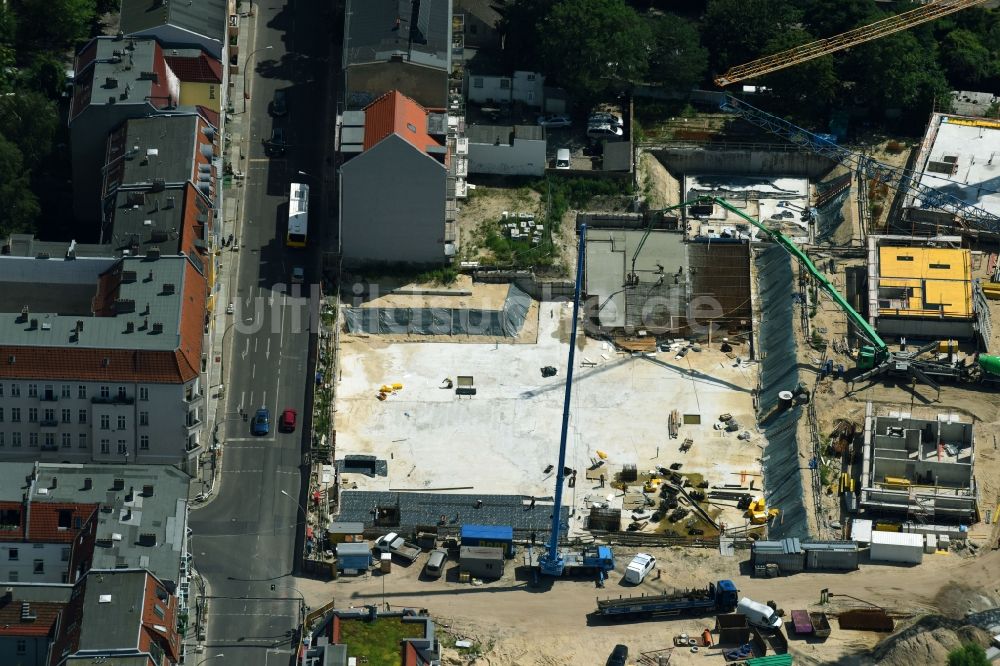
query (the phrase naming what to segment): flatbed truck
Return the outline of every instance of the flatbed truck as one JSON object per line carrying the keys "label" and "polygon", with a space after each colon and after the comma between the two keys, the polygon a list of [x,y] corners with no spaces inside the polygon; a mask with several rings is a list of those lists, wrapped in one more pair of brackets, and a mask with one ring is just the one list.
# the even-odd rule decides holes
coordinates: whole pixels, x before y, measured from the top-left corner
{"label": "flatbed truck", "polygon": [[596,616],[609,619],[627,619],[655,615],[676,615],[683,614],[698,615],[730,613],[736,609],[738,602],[738,590],[732,580],[720,580],[715,583],[710,583],[707,587],[661,594],[603,599],[597,601]]}

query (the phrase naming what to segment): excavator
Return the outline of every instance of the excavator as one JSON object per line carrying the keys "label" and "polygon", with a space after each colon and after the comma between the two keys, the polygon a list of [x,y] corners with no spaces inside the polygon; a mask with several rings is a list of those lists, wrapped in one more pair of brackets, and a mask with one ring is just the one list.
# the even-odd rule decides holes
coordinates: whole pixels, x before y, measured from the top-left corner
{"label": "excavator", "polygon": [[[971,382],[988,381],[1000,381],[1000,356],[979,354],[973,364],[956,361],[949,355],[949,360],[939,360],[935,357],[925,357],[928,353],[937,351],[940,345],[938,340],[912,348],[903,343],[898,350],[891,349],[865,317],[856,311],[802,249],[780,231],[770,228],[720,197],[703,196],[653,212],[667,212],[687,207],[698,207],[704,212],[717,204],[759,230],[769,239],[782,247],[811,275],[818,285],[844,312],[853,325],[858,336],[864,341],[856,355],[855,366],[861,373],[853,379],[855,383],[868,381],[883,375],[903,375],[938,390],[938,379],[948,379]],[[638,283],[636,264],[639,254],[655,223],[653,217],[631,258],[631,270],[626,279],[626,288]]]}

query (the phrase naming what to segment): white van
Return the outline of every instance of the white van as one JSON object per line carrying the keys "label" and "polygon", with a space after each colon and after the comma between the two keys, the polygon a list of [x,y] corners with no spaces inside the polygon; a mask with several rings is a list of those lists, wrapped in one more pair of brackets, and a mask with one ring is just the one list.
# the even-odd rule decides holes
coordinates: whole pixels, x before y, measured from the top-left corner
{"label": "white van", "polygon": [[625,580],[634,584],[639,584],[643,581],[647,574],[655,568],[656,564],[656,560],[654,556],[644,553],[638,553],[628,565],[625,572]]}
{"label": "white van", "polygon": [[571,168],[571,163],[570,150],[565,148],[557,150],[555,165],[555,169],[563,169],[567,170]]}
{"label": "white van", "polygon": [[436,579],[441,577],[448,559],[447,551],[442,549],[436,549],[430,552],[424,571],[428,577]]}
{"label": "white van", "polygon": [[782,626],[782,621],[773,609],[768,606],[744,597],[738,602],[737,611],[745,616],[750,624],[768,629],[777,630]]}

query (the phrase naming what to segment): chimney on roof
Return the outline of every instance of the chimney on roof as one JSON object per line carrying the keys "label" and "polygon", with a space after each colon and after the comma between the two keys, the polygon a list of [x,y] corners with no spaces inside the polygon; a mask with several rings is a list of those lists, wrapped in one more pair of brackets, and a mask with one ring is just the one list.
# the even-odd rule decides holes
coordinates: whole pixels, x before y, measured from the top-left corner
{"label": "chimney on roof", "polygon": [[50,488],[57,488],[57,477],[53,476],[51,482]]}
{"label": "chimney on roof", "polygon": [[130,333],[134,332],[134,322],[130,321],[129,320],[126,324],[125,333]]}
{"label": "chimney on roof", "polygon": [[35,330],[38,328],[39,320],[36,318],[31,318],[30,323],[29,330]]}
{"label": "chimney on roof", "polygon": [[147,259],[152,260],[158,260],[160,257],[160,247],[151,247],[147,252]]}
{"label": "chimney on roof", "polygon": [[83,490],[88,490],[92,489],[92,478],[87,476],[84,480],[83,485]]}
{"label": "chimney on roof", "polygon": [[132,513],[131,508],[126,507],[125,513],[122,519],[123,522],[129,521],[132,517]]}
{"label": "chimney on roof", "polygon": [[154,322],[152,328],[152,334],[162,334],[164,329],[163,328],[163,324],[158,322]]}
{"label": "chimney on roof", "polygon": [[22,308],[20,320],[21,322],[27,321],[30,313],[29,306],[26,305]]}
{"label": "chimney on roof", "polygon": [[130,486],[129,489],[128,493],[126,494],[125,501],[129,502],[133,501],[134,497],[134,486]]}
{"label": "chimney on roof", "polygon": [[175,293],[175,285],[172,283],[164,283],[162,289],[162,293],[165,295],[170,295]]}
{"label": "chimney on roof", "polygon": [[21,602],[21,611],[20,616],[21,622],[32,622],[37,619],[37,615],[33,612],[30,606],[29,602]]}
{"label": "chimney on roof", "polygon": [[152,497],[154,493],[154,486],[151,484],[144,484],[143,489],[142,495],[147,498]]}
{"label": "chimney on roof", "polygon": [[113,482],[113,490],[119,491],[124,489],[124,478],[115,478]]}
{"label": "chimney on roof", "polygon": [[113,89],[117,87],[118,83],[117,79],[113,77],[106,77],[105,84],[105,88]]}
{"label": "chimney on roof", "polygon": [[84,324],[83,320],[78,320],[76,321],[75,332],[78,334],[82,332],[84,328]]}

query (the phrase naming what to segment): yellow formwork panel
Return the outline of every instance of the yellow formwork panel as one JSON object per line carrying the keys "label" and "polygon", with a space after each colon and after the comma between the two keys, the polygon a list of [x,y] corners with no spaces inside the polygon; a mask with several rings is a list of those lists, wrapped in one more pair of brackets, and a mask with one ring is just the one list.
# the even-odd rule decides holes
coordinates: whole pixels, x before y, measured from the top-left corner
{"label": "yellow formwork panel", "polygon": [[879,288],[904,288],[908,290],[908,298],[897,307],[879,308],[880,315],[915,316],[937,316],[967,318],[973,317],[971,267],[971,254],[967,249],[883,246],[879,248]]}

